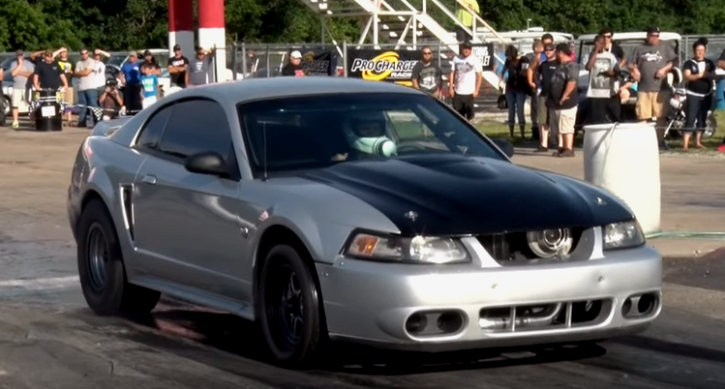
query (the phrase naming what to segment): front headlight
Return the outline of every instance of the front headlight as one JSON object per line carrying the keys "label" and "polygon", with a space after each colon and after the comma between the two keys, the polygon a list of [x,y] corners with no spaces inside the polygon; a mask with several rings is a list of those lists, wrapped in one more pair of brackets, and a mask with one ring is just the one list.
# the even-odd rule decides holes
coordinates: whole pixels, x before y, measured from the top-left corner
{"label": "front headlight", "polygon": [[455,239],[417,236],[412,238],[389,235],[377,235],[369,233],[356,233],[350,240],[344,251],[346,256],[362,259],[386,261],[426,263],[439,264],[470,262],[470,257],[460,241]]}
{"label": "front headlight", "polygon": [[645,244],[645,239],[644,234],[639,224],[636,220],[609,224],[603,227],[603,242],[605,250],[629,248],[639,246]]}

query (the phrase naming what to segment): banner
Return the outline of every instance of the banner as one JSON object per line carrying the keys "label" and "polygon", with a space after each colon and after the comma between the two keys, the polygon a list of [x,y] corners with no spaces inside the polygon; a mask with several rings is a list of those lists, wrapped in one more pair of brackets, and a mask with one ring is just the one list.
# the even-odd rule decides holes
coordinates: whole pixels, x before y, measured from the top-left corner
{"label": "banner", "polygon": [[473,54],[477,56],[480,60],[482,64],[483,71],[494,71],[496,67],[496,61],[494,57],[494,43],[472,43]]}
{"label": "banner", "polygon": [[387,50],[365,49],[348,49],[347,54],[346,63],[348,71],[348,77],[355,78],[360,78],[371,81],[382,81],[393,82],[407,86],[412,86],[412,73],[413,67],[417,64],[420,57],[420,51],[404,50]]}
{"label": "banner", "polygon": [[301,65],[306,76],[330,76],[335,75],[336,65],[336,52],[327,48],[313,47],[304,47],[299,50],[302,55]]}

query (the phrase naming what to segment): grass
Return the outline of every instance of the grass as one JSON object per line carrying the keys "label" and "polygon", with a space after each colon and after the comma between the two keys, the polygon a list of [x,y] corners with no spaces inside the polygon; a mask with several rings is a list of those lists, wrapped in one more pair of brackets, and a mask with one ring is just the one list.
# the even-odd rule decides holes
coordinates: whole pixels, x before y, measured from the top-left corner
{"label": "grass", "polygon": [[[516,146],[525,146],[536,147],[535,142],[521,138],[520,132],[517,125],[513,139],[509,135],[508,125],[498,121],[482,121],[475,126],[488,137],[493,138],[507,139]],[[718,125],[718,129],[714,136],[708,139],[703,140],[703,145],[710,149],[714,149],[718,147],[725,136],[725,111],[717,111],[715,114]],[[673,150],[681,149],[683,144],[681,139],[673,139],[668,142]],[[581,147],[583,140],[581,133],[575,141],[575,147]],[[526,137],[531,137],[530,127],[527,123]],[[694,139],[690,141],[691,151],[695,151],[694,147]]]}

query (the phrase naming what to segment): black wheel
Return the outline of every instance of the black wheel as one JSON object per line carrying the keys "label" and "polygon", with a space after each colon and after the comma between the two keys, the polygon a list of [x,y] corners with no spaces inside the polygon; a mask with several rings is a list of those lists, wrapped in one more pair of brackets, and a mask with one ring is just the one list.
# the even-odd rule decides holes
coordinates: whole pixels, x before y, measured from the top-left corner
{"label": "black wheel", "polygon": [[260,279],[259,298],[259,306],[260,322],[265,340],[273,356],[279,364],[289,367],[304,367],[312,363],[318,355],[321,348],[323,333],[321,326],[321,299],[309,268],[294,248],[285,244],[272,247],[266,258]]}
{"label": "black wheel", "polygon": [[704,132],[703,133],[703,138],[711,138],[717,131],[717,121],[714,114],[710,114],[707,119],[706,128]]}
{"label": "black wheel", "polygon": [[90,201],[82,213],[79,223],[77,234],[79,276],[84,297],[89,307],[96,313],[100,315],[146,315],[156,306],[161,293],[127,283],[122,255],[117,236],[110,214],[102,201],[94,199]]}

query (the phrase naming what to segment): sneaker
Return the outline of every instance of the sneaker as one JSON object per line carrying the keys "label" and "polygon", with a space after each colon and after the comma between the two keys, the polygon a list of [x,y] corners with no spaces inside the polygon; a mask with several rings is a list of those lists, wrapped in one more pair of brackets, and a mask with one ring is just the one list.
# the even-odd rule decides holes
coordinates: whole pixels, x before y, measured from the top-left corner
{"label": "sneaker", "polygon": [[723,144],[719,146],[717,150],[720,153],[725,153],[725,144]]}
{"label": "sneaker", "polygon": [[536,153],[545,153],[549,151],[550,150],[546,147],[539,145],[539,147],[535,150],[533,151]]}
{"label": "sneaker", "polygon": [[19,122],[17,121],[13,121],[12,124],[12,128],[15,129],[19,128]]}
{"label": "sneaker", "polygon": [[575,155],[574,151],[573,150],[565,149],[561,149],[563,150],[558,153],[558,157],[574,157]]}

